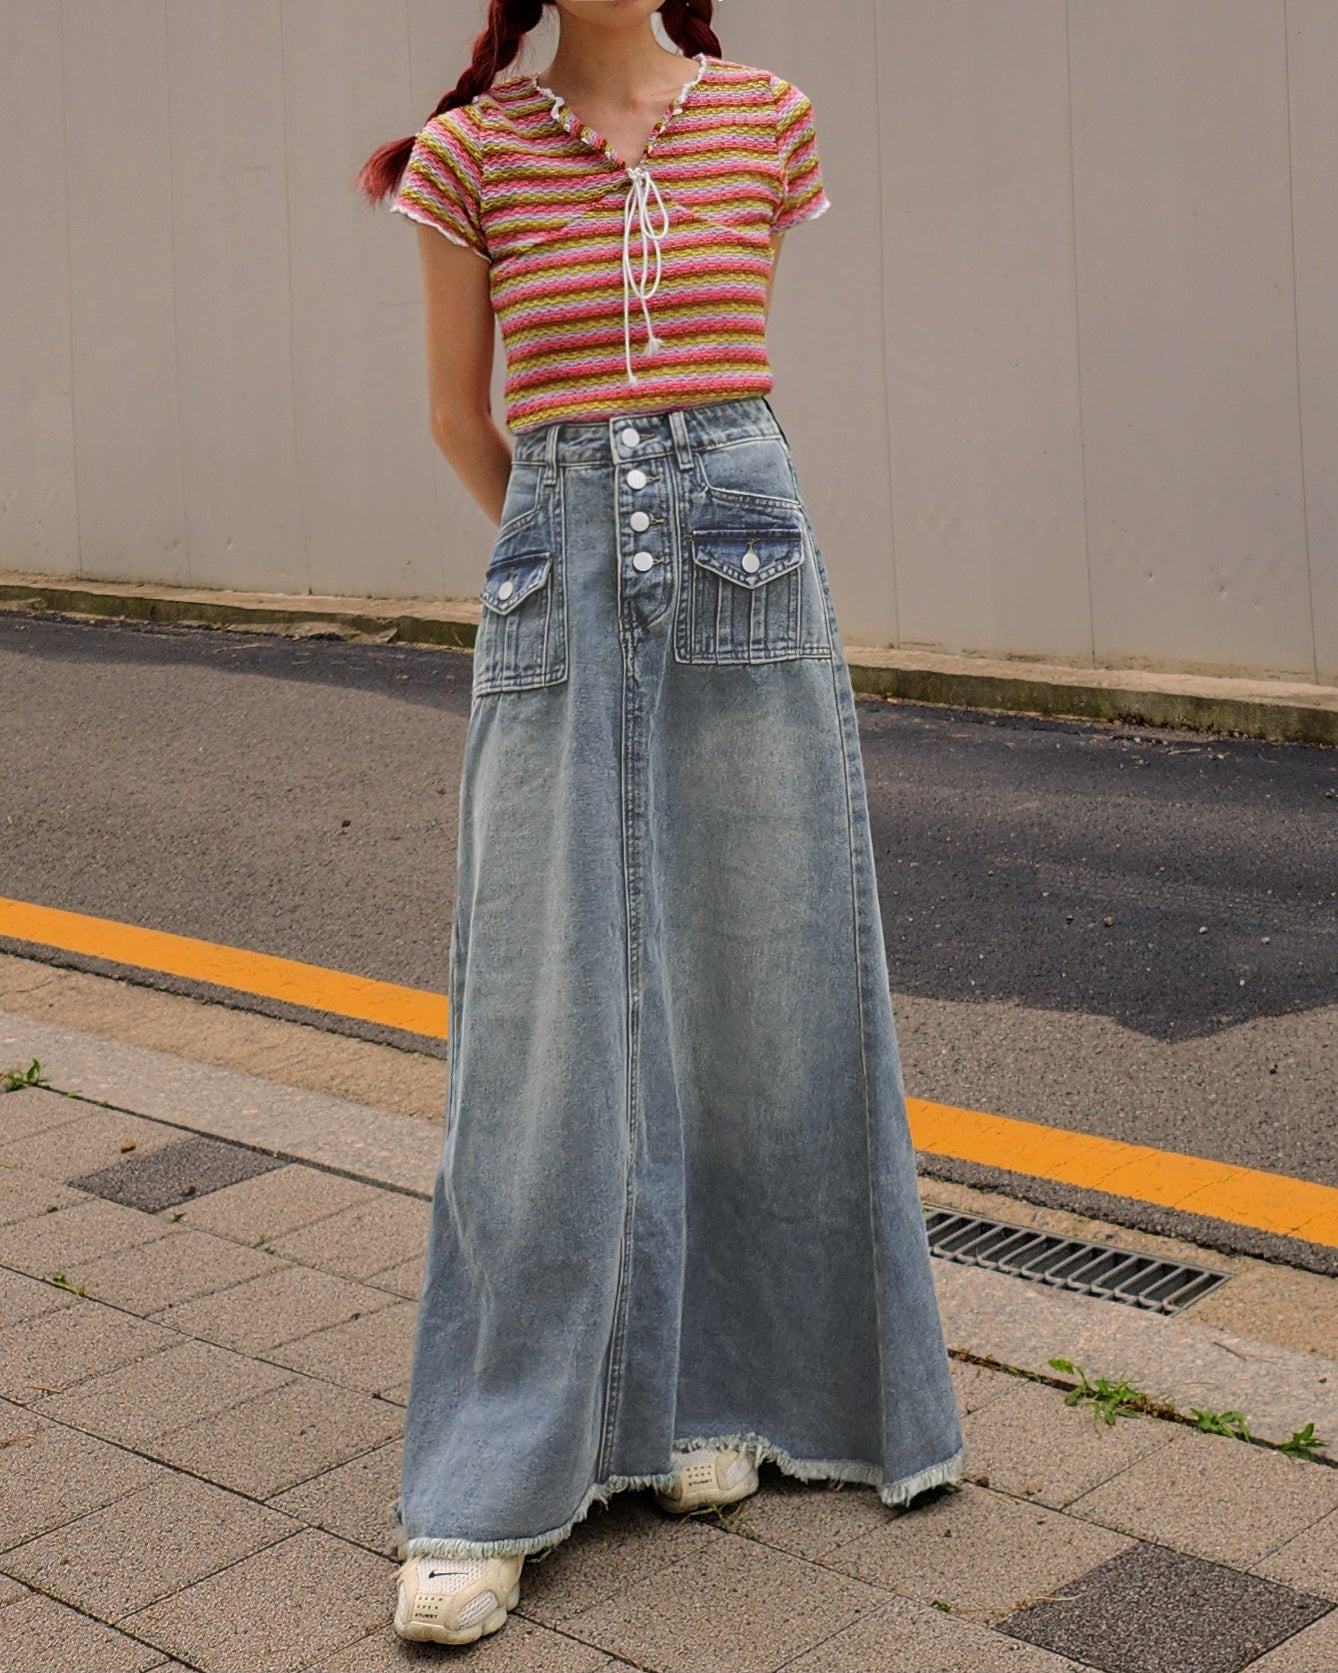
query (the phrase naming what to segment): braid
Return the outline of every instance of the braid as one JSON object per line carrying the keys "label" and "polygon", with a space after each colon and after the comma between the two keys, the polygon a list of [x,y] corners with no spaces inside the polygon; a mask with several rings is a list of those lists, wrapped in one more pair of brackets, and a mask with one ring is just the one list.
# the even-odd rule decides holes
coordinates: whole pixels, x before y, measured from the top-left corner
{"label": "braid", "polygon": [[514,62],[526,35],[540,22],[545,0],[491,0],[487,24],[475,43],[471,62],[454,89],[445,94],[432,114],[465,105],[490,88],[500,71]]}
{"label": "braid", "polygon": [[[466,105],[491,87],[500,72],[514,61],[527,34],[538,25],[548,0],[491,0],[486,26],[475,41],[471,61],[454,88],[443,95],[429,117]],[[416,134],[387,143],[377,149],[358,172],[357,183],[365,196],[375,204],[396,190],[412,151]]]}
{"label": "braid", "polygon": [[722,56],[721,44],[711,25],[714,0],[666,0],[659,12],[667,35],[684,54],[690,57],[702,52],[717,58]]}

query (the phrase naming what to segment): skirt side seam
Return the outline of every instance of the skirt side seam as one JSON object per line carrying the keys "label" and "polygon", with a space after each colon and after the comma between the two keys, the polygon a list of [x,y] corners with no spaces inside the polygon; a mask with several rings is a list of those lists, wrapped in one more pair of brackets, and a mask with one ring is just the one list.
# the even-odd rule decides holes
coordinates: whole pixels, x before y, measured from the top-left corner
{"label": "skirt side seam", "polygon": [[[873,1263],[873,1298],[877,1332],[880,1389],[887,1387],[887,1367],[885,1359],[886,1325],[882,1294],[883,1264],[883,1238],[877,1210],[876,1182],[881,1158],[874,1127],[873,1090],[870,1079],[866,1013],[867,991],[865,964],[865,941],[860,916],[859,852],[864,837],[856,822],[854,768],[849,752],[860,750],[857,715],[853,714],[854,696],[844,660],[832,657],[832,683],[839,732],[842,738],[842,769],[845,794],[850,868],[852,925],[865,1130],[870,1247]],[[880,1401],[879,1432],[884,1447],[887,1441],[886,1408]],[[850,705],[852,725],[847,724],[847,701]]]}

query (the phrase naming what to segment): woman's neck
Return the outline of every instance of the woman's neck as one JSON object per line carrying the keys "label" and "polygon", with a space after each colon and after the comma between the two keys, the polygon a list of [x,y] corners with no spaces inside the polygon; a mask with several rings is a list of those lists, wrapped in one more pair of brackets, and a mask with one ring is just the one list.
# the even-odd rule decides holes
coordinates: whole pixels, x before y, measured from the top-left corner
{"label": "woman's neck", "polygon": [[571,104],[597,96],[602,104],[633,106],[646,97],[682,80],[683,58],[661,47],[649,24],[643,29],[617,30],[583,23],[564,14],[559,43],[549,69],[538,78]]}

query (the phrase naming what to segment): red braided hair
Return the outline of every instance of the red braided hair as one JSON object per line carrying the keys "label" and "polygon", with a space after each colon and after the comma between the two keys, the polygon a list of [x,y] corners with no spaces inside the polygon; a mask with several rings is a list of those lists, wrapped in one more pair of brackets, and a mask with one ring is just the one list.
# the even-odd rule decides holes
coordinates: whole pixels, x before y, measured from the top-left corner
{"label": "red braided hair", "polygon": [[[471,61],[454,88],[444,94],[430,116],[467,104],[491,87],[498,75],[516,59],[526,36],[540,22],[544,8],[555,0],[491,0],[486,25],[474,44]],[[664,0],[659,12],[666,34],[685,55],[722,56],[720,43],[711,26],[713,0]],[[377,203],[395,191],[411,154],[416,134],[381,145],[361,167],[356,184],[371,203]]]}

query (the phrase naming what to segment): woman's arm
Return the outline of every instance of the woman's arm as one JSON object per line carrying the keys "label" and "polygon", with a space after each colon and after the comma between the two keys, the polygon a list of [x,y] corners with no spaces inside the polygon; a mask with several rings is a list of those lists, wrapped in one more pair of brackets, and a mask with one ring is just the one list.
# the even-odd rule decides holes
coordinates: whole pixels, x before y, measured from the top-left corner
{"label": "woman's arm", "polygon": [[424,294],[431,434],[468,491],[495,524],[500,521],[511,464],[510,444],[492,417],[490,391],[495,339],[495,321],[489,294],[489,264],[473,250],[456,244],[434,228],[418,224],[418,237]]}

